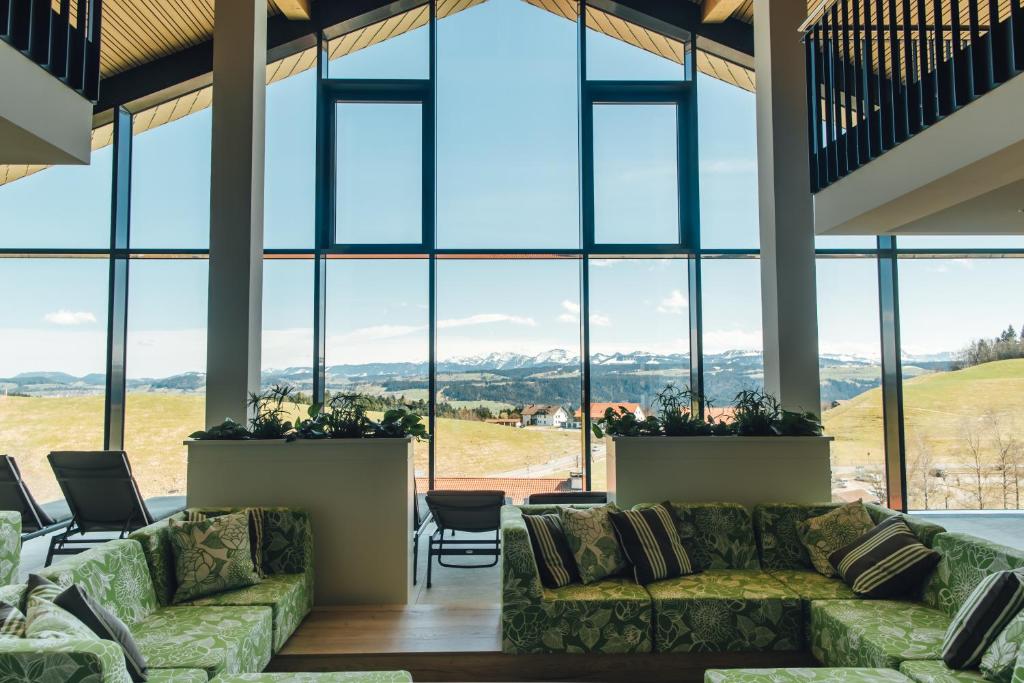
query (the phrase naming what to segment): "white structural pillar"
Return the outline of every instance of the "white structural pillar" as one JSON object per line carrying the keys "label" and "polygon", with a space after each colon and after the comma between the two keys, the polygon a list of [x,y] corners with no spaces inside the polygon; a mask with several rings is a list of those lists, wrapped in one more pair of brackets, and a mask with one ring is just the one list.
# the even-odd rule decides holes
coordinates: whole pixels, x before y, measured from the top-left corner
{"label": "white structural pillar", "polygon": [[803,0],[754,0],[754,16],[758,172],[765,390],[777,396],[785,409],[820,413],[820,400],[813,211],[809,180],[805,59],[798,27],[806,17],[807,5]]}
{"label": "white structural pillar", "polygon": [[211,190],[206,416],[208,427],[229,417],[238,421],[245,420],[247,393],[259,389],[262,291],[265,87],[267,0],[232,0],[215,3],[213,66]]}

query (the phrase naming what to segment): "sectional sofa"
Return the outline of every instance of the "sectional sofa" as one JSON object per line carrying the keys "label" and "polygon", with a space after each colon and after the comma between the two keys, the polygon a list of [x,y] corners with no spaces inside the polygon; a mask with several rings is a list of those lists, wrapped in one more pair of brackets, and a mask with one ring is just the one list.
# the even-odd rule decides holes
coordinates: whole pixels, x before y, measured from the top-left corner
{"label": "sectional sofa", "polygon": [[19,565],[21,548],[21,516],[19,512],[9,511],[0,511],[0,586],[12,584],[16,582],[18,578]]}
{"label": "sectional sofa", "polygon": [[[261,672],[313,606],[313,537],[308,513],[294,510],[266,509],[262,551],[269,575],[259,584],[177,605],[169,604],[175,589],[173,564],[166,520],[137,531],[127,539],[110,541],[41,571],[41,575],[65,587],[75,582],[128,625],[150,668],[150,683],[201,683],[218,676]],[[120,646],[110,641],[45,640],[0,638],[0,680],[30,680],[42,683],[74,681],[110,683],[128,681]],[[25,586],[10,585],[0,588],[0,599],[13,599]],[[213,515],[230,511],[228,509],[202,510]]]}
{"label": "sectional sofa", "polygon": [[[542,586],[522,516],[556,511],[558,506],[506,506],[502,511],[502,642],[505,653],[669,653],[776,652],[809,650],[820,663],[830,667],[897,670],[922,683],[945,683],[983,680],[977,672],[948,671],[940,659],[943,637],[953,615],[980,579],[993,571],[1024,566],[1024,553],[961,534],[947,533],[942,527],[910,516],[904,518],[922,541],[944,555],[919,594],[903,600],[861,600],[842,581],[817,574],[796,534],[796,522],[833,510],[835,505],[768,504],[756,506],[751,513],[742,505],[726,503],[672,503],[681,537],[703,572],[639,587],[630,576],[613,577],[586,586],[575,584],[554,590]],[[876,522],[898,513],[870,504],[867,510]]]}

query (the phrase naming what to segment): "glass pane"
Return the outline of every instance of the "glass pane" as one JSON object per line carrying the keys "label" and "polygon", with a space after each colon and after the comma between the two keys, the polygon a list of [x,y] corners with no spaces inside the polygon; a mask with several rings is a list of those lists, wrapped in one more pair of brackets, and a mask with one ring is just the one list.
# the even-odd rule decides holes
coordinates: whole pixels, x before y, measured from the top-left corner
{"label": "glass pane", "polygon": [[594,200],[595,242],[610,244],[655,244],[678,243],[680,215],[677,157],[677,107],[673,104],[649,104],[639,105],[599,104],[593,106]]}
{"label": "glass pane", "polygon": [[1000,295],[1024,278],[1024,262],[1014,259],[975,259],[967,260],[903,260],[899,261],[901,338],[905,382],[903,386],[909,506],[913,509],[1016,509],[1020,507],[1020,475],[1024,468],[1024,359],[1024,347],[1020,340],[1021,311]]}
{"label": "glass pane", "polygon": [[314,264],[313,259],[268,259],[264,261],[262,319],[261,386],[265,389],[274,385],[285,385],[305,394],[306,400],[312,395]]}
{"label": "glass pane", "polygon": [[51,450],[96,449],[103,448],[107,310],[109,267],[107,259],[85,260],[0,259],[0,279],[4,284],[5,303],[3,321],[0,325],[0,442],[3,452],[15,458],[32,494],[41,503],[63,498],[46,457]]}
{"label": "glass pane", "polygon": [[739,391],[746,389],[759,389],[763,387],[763,371],[760,280],[759,260],[755,259],[704,259],[702,265],[703,326],[705,392],[713,405],[720,408],[729,405]]}
{"label": "glass pane", "polygon": [[268,248],[312,248],[314,243],[316,116],[316,70],[312,68],[276,82],[267,87],[266,108],[266,140],[264,228],[264,245]]}
{"label": "glass pane", "polygon": [[[135,248],[208,248],[209,239],[211,154],[211,108],[200,111],[134,135],[132,154],[131,246]],[[144,112],[135,116],[137,123]]]}
{"label": "glass pane", "polygon": [[959,248],[966,249],[984,249],[1011,248],[1019,249],[1024,248],[1024,236],[1004,235],[976,235],[946,236],[907,235],[897,237],[897,244],[898,248],[919,249],[928,249],[932,248],[943,249]]}
{"label": "glass pane", "polygon": [[[579,300],[580,263],[567,260],[487,260],[445,260],[437,263],[437,414],[435,464],[438,488],[502,489],[519,504],[528,493],[570,488],[572,474],[582,470],[582,439],[576,414],[581,394]],[[494,296],[494,290],[479,285],[483,282],[516,283],[514,296]],[[501,485],[486,480],[502,477]]]}
{"label": "glass pane", "polygon": [[429,79],[429,11],[427,5],[419,7],[354,30],[329,41],[329,52],[328,77],[334,79],[342,78],[405,79]]}
{"label": "glass pane", "polygon": [[442,19],[437,25],[437,243],[442,248],[574,248],[579,246],[577,56],[575,22],[520,0],[488,0]]}
{"label": "glass pane", "polygon": [[186,452],[183,442],[187,435],[205,426],[206,349],[208,264],[206,260],[134,260],[130,265],[126,372],[128,389],[125,420],[125,446],[143,497],[185,494]]}
{"label": "glass pane", "polygon": [[821,259],[817,261],[819,357],[822,415],[826,435],[834,437],[831,447],[833,499],[849,502],[859,499],[886,504],[885,459],[881,389],[880,340],[877,283],[877,262],[870,258],[858,259]]}
{"label": "glass pane", "polygon": [[716,79],[701,74],[697,76],[698,96],[698,135],[701,220],[701,243],[703,248],[759,248],[759,224],[755,100],[754,94]]}
{"label": "glass pane", "polygon": [[[657,412],[656,394],[671,383],[680,388],[689,386],[689,307],[687,261],[683,259],[591,259],[590,264],[590,310],[591,420],[603,417],[606,408],[623,405],[646,413]],[[606,490],[605,448],[603,440],[592,439],[592,489]],[[622,283],[644,283],[639,290]]]}
{"label": "glass pane", "polygon": [[418,103],[344,103],[336,105],[336,220],[337,242],[345,244],[421,243],[422,237],[422,105]]}
{"label": "glass pane", "polygon": [[[108,145],[92,151],[90,164],[86,166],[55,166],[46,168],[0,185],[0,248],[43,247],[78,248],[106,248],[110,245],[111,211],[112,145]],[[98,138],[110,138],[112,125],[93,131],[94,145]]]}
{"label": "glass pane", "polygon": [[589,6],[587,12],[587,56],[586,73],[588,80],[683,80],[687,77],[684,65],[687,47],[685,43]]}
{"label": "glass pane", "polygon": [[[359,393],[370,396],[376,413],[387,407],[404,405],[427,420],[428,413],[429,303],[428,261],[419,259],[336,259],[328,262],[326,312],[326,390],[335,393]],[[415,468],[417,477],[428,477],[428,443],[415,444]],[[429,487],[424,480],[419,490],[424,493]]]}

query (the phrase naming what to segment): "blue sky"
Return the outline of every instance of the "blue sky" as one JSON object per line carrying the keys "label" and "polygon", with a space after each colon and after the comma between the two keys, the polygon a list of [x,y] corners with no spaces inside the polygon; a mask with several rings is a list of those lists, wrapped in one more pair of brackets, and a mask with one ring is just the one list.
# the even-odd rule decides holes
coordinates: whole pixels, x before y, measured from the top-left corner
{"label": "blue sky", "polygon": [[[441,21],[438,27],[437,234],[441,247],[574,247],[579,239],[576,26],[518,0],[491,0]],[[441,358],[506,351],[535,353],[559,346],[578,353],[579,261],[443,261],[438,264],[438,353]],[[0,260],[7,301],[0,345],[0,376],[39,369],[84,373],[103,371],[107,269],[105,260]],[[414,105],[350,105],[338,113],[345,149],[338,163],[355,182],[342,185],[338,232],[365,241],[371,229],[393,241],[417,233],[419,133]],[[674,182],[670,111],[662,107],[614,107],[594,113],[598,236],[661,239],[679,209],[667,190]],[[425,359],[427,271],[425,261],[332,261],[328,270],[328,363]],[[132,242],[135,247],[204,247],[208,244],[210,111],[205,111],[135,136],[133,174]],[[904,349],[915,354],[957,349],[971,339],[1024,321],[991,294],[1021,281],[1024,263],[1009,261],[907,261],[900,268]],[[698,78],[702,240],[706,247],[757,247],[757,195],[753,95],[703,76]],[[686,352],[688,345],[685,261],[611,260],[592,263],[591,330],[593,351]],[[204,368],[207,264],[202,260],[132,261],[128,372],[131,377],[158,376]],[[15,247],[104,247],[108,239],[110,148],[95,151],[90,168],[57,167],[0,187],[0,245]],[[314,197],[314,72],[310,70],[269,86],[267,105],[265,240],[267,247],[311,247]],[[821,260],[818,269],[821,345],[824,352],[877,356],[878,327],[873,262]],[[704,265],[705,348],[710,351],[760,347],[759,273],[756,260],[709,260]],[[311,263],[273,260],[265,266],[264,367],[308,365],[312,340]],[[332,76],[425,76],[425,28],[332,63]],[[680,74],[680,66],[595,33],[590,35],[588,68],[593,77],[665,79]],[[1021,239],[917,238],[906,245],[1021,245]],[[873,242],[870,238],[819,240],[821,247]]]}

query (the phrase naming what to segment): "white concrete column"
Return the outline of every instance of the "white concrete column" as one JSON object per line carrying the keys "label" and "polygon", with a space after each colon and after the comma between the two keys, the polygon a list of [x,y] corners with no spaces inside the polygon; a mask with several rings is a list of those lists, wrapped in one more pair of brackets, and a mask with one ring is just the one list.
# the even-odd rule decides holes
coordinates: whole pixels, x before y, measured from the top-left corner
{"label": "white concrete column", "polygon": [[215,3],[213,66],[211,192],[206,420],[208,426],[230,417],[239,421],[245,420],[247,392],[259,390],[260,375],[263,233],[264,139],[267,1],[263,0],[232,0]]}
{"label": "white concrete column", "polygon": [[765,383],[765,390],[779,397],[785,409],[820,413],[813,209],[809,178],[804,51],[797,28],[806,17],[807,5],[803,0],[754,0],[754,20],[759,206],[761,253],[761,274]]}

